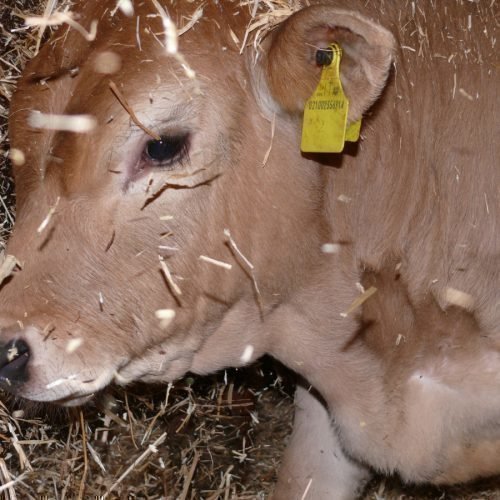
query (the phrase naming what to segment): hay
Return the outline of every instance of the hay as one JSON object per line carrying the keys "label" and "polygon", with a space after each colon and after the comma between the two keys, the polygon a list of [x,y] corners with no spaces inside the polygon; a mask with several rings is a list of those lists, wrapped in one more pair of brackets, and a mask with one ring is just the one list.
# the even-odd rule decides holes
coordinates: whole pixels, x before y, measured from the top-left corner
{"label": "hay", "polygon": [[[92,20],[88,31],[81,25],[73,19],[73,14],[70,12],[65,12],[57,11],[48,15],[45,12],[43,16],[31,16],[25,17],[25,24],[29,27],[39,27],[44,30],[46,27],[59,26],[63,24],[67,24],[81,34],[87,41],[91,41],[95,40],[97,33],[97,27],[98,23],[97,20]],[[43,32],[42,29],[40,32],[42,37]]]}
{"label": "hay", "polygon": [[92,131],[97,125],[97,120],[92,115],[67,115],[45,114],[38,111],[32,111],[28,119],[28,124],[30,127],[43,129],[65,131],[77,133],[86,133]]}
{"label": "hay", "polygon": [[[374,294],[378,291],[375,287],[371,287],[365,291],[361,286],[361,295],[356,298],[348,308],[345,312],[340,313],[341,316],[345,318],[359,307]],[[361,284],[356,284],[359,285]]]}
{"label": "hay", "polygon": [[146,127],[138,118],[117,86],[113,81],[109,81],[109,87],[120,103],[124,108],[130,116],[131,120],[140,128],[147,134],[157,141],[161,141],[161,137],[155,132]]}
{"label": "hay", "polygon": [[182,293],[180,288],[174,280],[170,271],[168,267],[163,258],[163,257],[159,256],[159,260],[161,269],[170,290],[174,296],[176,300],[180,300]]}
{"label": "hay", "polygon": [[209,263],[227,270],[231,270],[232,269],[232,265],[228,263],[203,255],[199,255],[199,260]]}
{"label": "hay", "polygon": [[263,316],[264,312],[264,306],[262,301],[262,297],[260,291],[257,280],[256,271],[254,266],[242,252],[231,235],[230,229],[224,229],[224,234],[226,241],[226,243],[231,251],[235,259],[245,272],[251,279],[257,303],[261,316]]}
{"label": "hay", "polygon": [[[77,412],[61,408],[56,415],[39,408],[27,408],[24,413],[37,418],[13,418],[17,404],[12,400],[8,401],[10,412],[1,408],[0,424],[7,476],[1,477],[1,483],[13,489],[19,498],[38,498],[44,494],[49,498],[89,498],[108,494],[110,498],[173,498],[223,498],[228,491],[228,498],[263,498],[270,490],[275,480],[278,459],[290,427],[291,407],[289,395],[280,394],[270,381],[281,387],[281,381],[269,373],[263,377],[254,371],[246,373],[231,372],[195,382],[188,377],[171,387],[138,386],[128,391],[114,387],[96,401],[97,407],[86,407]],[[249,377],[254,379],[250,389],[243,380]],[[278,448],[272,443],[279,440]]]}
{"label": "hay", "polygon": [[46,228],[49,224],[51,220],[57,209],[58,205],[60,201],[59,195],[56,199],[55,203],[51,206],[46,216],[40,224],[38,228],[37,229],[37,233],[42,233]]}

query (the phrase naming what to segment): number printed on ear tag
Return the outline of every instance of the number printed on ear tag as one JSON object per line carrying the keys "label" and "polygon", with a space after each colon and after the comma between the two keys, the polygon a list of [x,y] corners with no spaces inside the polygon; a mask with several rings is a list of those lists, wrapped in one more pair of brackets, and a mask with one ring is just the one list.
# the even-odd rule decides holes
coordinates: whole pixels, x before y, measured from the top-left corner
{"label": "number printed on ear tag", "polygon": [[[303,121],[301,148],[302,152],[336,153],[341,152],[344,147],[345,140],[357,140],[356,135],[356,122],[350,125],[348,131],[348,138],[346,138],[347,122],[349,103],[344,93],[341,82],[339,68],[342,55],[342,49],[338,44],[334,43],[329,45],[333,53],[332,63],[323,66],[320,81],[312,96],[306,102]],[[359,126],[357,132],[359,137]]]}

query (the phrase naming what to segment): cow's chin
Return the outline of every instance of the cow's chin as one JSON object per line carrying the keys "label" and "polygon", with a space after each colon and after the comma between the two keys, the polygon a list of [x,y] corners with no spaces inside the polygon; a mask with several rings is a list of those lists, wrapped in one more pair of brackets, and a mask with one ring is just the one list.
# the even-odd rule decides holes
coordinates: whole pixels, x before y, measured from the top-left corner
{"label": "cow's chin", "polygon": [[[191,367],[192,355],[185,353],[172,359],[165,359],[165,356],[149,356],[126,361],[122,359],[119,367],[108,367],[100,371],[96,368],[81,370],[79,378],[59,373],[57,377],[46,383],[41,380],[47,376],[47,370],[38,378],[36,371],[32,372],[30,379],[26,384],[14,392],[19,396],[35,401],[50,403],[68,407],[83,405],[92,400],[95,394],[101,391],[114,382],[122,387],[137,381],[146,382],[172,382],[182,377]],[[84,371],[93,374],[92,378],[81,377]]]}
{"label": "cow's chin", "polygon": [[58,374],[49,381],[42,379],[46,372],[42,376],[37,377],[36,369],[32,371],[29,381],[16,389],[12,390],[16,395],[33,401],[44,402],[65,406],[79,406],[84,404],[91,400],[96,393],[100,391],[113,382],[116,369],[108,369],[101,371],[94,369],[92,370],[93,378],[78,377],[71,375]]}

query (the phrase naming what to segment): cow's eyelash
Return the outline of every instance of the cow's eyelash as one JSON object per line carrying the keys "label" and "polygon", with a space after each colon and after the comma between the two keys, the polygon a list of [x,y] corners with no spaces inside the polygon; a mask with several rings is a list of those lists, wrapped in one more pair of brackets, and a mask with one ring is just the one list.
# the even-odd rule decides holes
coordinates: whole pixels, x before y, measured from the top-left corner
{"label": "cow's eyelash", "polygon": [[144,147],[142,155],[142,161],[151,167],[162,168],[172,168],[177,162],[181,164],[189,158],[189,134],[185,133],[172,135],[162,134],[160,140],[153,139],[148,141]]}

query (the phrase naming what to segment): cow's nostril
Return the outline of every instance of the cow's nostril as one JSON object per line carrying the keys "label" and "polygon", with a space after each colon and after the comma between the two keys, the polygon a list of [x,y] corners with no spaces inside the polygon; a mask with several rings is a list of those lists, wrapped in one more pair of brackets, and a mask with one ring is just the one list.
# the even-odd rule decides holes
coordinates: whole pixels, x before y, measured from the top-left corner
{"label": "cow's nostril", "polygon": [[7,390],[26,381],[28,377],[26,368],[30,355],[29,347],[26,342],[20,339],[14,339],[1,346],[0,344],[0,385]]}

